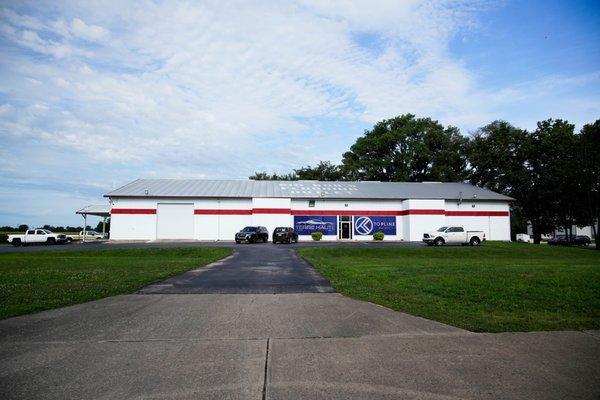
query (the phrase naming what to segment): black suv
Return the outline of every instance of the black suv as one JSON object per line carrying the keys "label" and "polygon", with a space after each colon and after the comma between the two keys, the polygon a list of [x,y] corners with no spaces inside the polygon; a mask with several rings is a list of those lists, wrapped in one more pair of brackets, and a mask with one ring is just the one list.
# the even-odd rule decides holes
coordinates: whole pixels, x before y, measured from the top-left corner
{"label": "black suv", "polygon": [[249,243],[253,243],[262,241],[265,244],[268,240],[268,232],[266,228],[262,226],[247,226],[235,235],[235,242],[238,244],[243,241],[247,241]]}
{"label": "black suv", "polygon": [[273,243],[275,244],[279,242],[283,243],[287,243],[298,242],[298,235],[293,228],[289,227],[276,227],[273,233]]}

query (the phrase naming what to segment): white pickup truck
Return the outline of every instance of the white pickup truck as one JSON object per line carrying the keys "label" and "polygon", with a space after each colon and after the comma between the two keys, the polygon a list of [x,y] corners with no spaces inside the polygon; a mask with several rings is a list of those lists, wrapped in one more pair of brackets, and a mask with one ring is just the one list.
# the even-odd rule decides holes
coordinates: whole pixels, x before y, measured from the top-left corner
{"label": "white pickup truck", "polygon": [[68,235],[66,239],[68,243],[69,242],[77,241],[82,240],[85,238],[85,241],[104,239],[105,238],[102,233],[99,233],[95,231],[91,230],[86,230],[84,236],[84,231],[80,231],[78,235]]}
{"label": "white pickup truck", "polygon": [[444,226],[435,231],[424,233],[422,241],[430,246],[434,245],[439,246],[446,244],[459,244],[464,245],[468,244],[472,246],[478,246],[481,242],[486,240],[484,231],[467,231],[461,226]]}
{"label": "white pickup truck", "polygon": [[67,242],[67,237],[63,234],[56,234],[48,230],[44,229],[32,229],[26,231],[25,234],[8,235],[8,242],[14,246],[18,246],[32,244],[39,244],[43,243],[48,244],[62,244]]}

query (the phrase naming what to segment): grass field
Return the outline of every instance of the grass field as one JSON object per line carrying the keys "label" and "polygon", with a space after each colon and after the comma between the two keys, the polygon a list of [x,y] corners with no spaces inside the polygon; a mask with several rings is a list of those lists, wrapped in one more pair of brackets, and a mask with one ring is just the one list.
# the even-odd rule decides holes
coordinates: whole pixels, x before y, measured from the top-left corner
{"label": "grass field", "polygon": [[25,253],[12,253],[0,254],[0,319],[83,302],[119,294],[128,293],[151,283],[215,261],[229,255],[231,250],[223,248],[177,248],[171,249],[88,250],[82,251],[49,251]]}
{"label": "grass field", "polygon": [[348,296],[380,304],[390,308],[474,331],[484,332],[600,329],[600,251],[584,248],[570,248],[511,243],[488,243],[478,248],[467,247],[371,248],[303,248],[298,252],[328,278],[336,290]]}

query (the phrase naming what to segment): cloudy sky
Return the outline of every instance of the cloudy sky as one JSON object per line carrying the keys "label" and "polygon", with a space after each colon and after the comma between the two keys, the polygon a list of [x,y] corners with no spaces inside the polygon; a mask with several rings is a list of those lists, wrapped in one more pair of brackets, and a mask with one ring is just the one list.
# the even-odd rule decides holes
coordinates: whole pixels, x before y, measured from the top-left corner
{"label": "cloudy sky", "polygon": [[565,118],[579,126],[600,117],[600,3],[596,1],[463,1],[459,0],[275,1],[201,1],[179,2],[141,1],[55,2],[0,1],[0,224],[77,224],[82,219],[72,213],[81,206],[105,202],[101,195],[138,177],[244,178],[256,171],[283,172],[324,159],[339,163],[341,154],[374,122],[408,112],[458,126],[464,134],[495,119],[505,119],[522,128],[534,128],[536,121],[550,117]]}

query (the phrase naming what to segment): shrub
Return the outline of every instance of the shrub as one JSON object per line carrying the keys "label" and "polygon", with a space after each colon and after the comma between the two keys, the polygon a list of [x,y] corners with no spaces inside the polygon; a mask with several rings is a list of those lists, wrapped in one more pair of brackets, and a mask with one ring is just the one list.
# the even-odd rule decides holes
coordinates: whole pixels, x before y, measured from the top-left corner
{"label": "shrub", "polygon": [[318,232],[313,232],[311,235],[312,239],[316,241],[320,241],[322,238],[324,233],[316,231]]}
{"label": "shrub", "polygon": [[4,233],[0,233],[0,243],[7,243],[8,241],[8,235]]}
{"label": "shrub", "polygon": [[373,239],[377,241],[380,241],[384,239],[384,233],[380,231],[378,231],[373,235]]}

